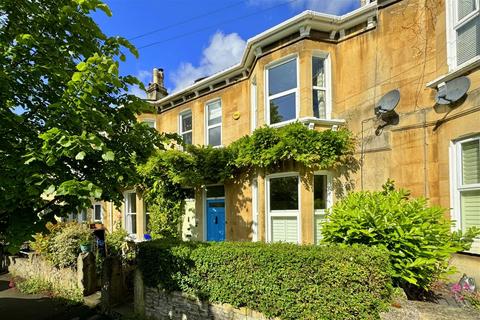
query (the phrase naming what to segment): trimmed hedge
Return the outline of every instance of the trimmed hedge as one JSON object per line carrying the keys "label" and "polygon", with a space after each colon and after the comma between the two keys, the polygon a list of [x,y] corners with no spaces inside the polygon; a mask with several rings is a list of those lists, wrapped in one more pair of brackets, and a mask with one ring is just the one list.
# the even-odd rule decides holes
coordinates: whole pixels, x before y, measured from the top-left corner
{"label": "trimmed hedge", "polygon": [[237,307],[246,307],[260,312],[269,317],[278,317],[285,319],[379,319],[379,313],[388,303],[392,291],[388,255],[384,250],[360,245],[352,246],[338,245],[325,247],[315,246],[301,246],[289,244],[239,243],[228,242],[220,243],[173,242],[157,241],[140,243],[138,258],[139,267],[143,275],[145,285],[151,287],[160,287],[168,291],[182,291],[216,303],[227,303]]}

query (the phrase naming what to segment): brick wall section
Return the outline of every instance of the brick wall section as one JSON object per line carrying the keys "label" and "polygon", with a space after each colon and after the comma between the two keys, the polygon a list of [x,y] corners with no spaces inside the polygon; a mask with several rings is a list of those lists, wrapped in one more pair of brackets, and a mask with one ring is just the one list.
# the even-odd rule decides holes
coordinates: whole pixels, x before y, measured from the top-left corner
{"label": "brick wall section", "polygon": [[145,316],[155,319],[162,320],[166,319],[183,320],[198,320],[202,319],[221,320],[263,320],[270,319],[261,314],[247,308],[236,309],[227,304],[211,304],[203,302],[198,299],[191,297],[179,292],[167,293],[161,289],[144,287]]}

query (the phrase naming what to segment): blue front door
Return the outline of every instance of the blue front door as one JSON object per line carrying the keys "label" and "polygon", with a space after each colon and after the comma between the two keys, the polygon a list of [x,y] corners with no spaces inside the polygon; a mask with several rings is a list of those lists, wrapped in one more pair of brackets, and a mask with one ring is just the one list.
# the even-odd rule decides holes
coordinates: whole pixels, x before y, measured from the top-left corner
{"label": "blue front door", "polygon": [[225,201],[226,200],[222,199],[207,200],[207,218],[207,241],[225,241]]}

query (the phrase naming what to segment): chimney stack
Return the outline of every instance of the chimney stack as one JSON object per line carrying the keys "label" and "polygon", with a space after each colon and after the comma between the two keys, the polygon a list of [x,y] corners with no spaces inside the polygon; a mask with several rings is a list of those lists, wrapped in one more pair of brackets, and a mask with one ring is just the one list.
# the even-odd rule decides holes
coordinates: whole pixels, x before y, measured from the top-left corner
{"label": "chimney stack", "polygon": [[362,7],[370,3],[372,0],[360,0],[360,7]]}
{"label": "chimney stack", "polygon": [[161,69],[154,68],[153,71],[153,82],[149,84],[148,88],[147,89],[147,100],[158,100],[168,95],[168,93],[165,87],[164,86],[164,73],[163,69],[159,68]]}

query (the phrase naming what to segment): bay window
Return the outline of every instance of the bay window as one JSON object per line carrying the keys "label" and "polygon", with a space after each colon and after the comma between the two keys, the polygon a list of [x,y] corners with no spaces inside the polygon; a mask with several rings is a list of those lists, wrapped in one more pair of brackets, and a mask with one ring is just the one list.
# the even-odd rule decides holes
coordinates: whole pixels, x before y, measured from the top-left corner
{"label": "bay window", "polygon": [[267,124],[273,124],[293,120],[298,118],[298,93],[297,58],[293,58],[274,65],[269,67],[266,72],[267,76]]}
{"label": "bay window", "polygon": [[314,210],[314,240],[317,245],[320,242],[322,237],[321,232],[322,225],[326,219],[326,210],[331,207],[332,202],[331,183],[332,183],[330,174],[325,173],[315,173],[313,183]]}
{"label": "bay window", "polygon": [[327,119],[327,86],[326,63],[326,59],[322,57],[316,56],[312,56],[312,87],[313,109],[313,116],[317,118],[323,119]]}

